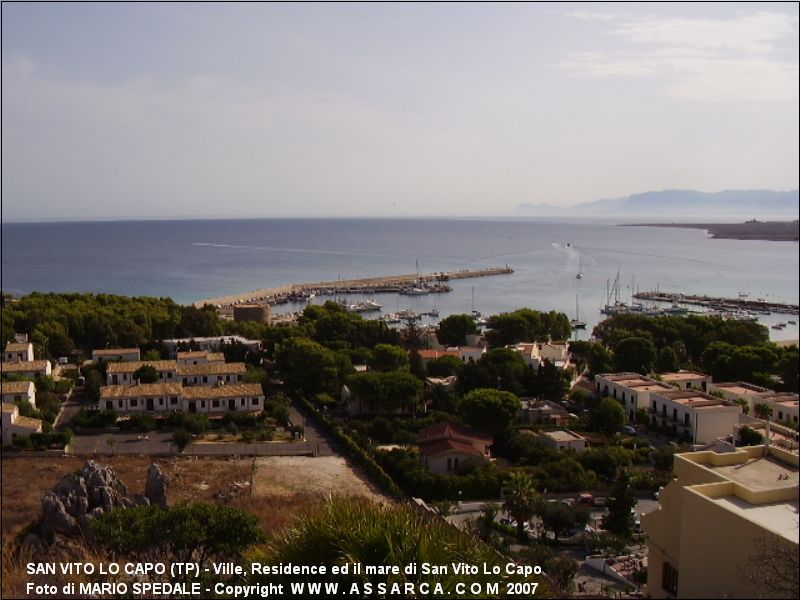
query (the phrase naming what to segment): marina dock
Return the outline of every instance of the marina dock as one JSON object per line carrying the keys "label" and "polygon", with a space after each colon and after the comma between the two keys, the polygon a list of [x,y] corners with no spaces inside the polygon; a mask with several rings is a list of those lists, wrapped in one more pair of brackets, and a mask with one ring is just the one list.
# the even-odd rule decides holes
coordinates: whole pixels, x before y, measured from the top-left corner
{"label": "marina dock", "polygon": [[750,311],[762,314],[767,313],[798,315],[798,305],[770,302],[760,299],[754,300],[742,297],[736,298],[713,297],[702,295],[692,295],[651,291],[634,293],[634,298],[641,300],[694,305],[714,310],[727,310]]}
{"label": "marina dock", "polygon": [[349,294],[396,293],[442,293],[452,290],[446,283],[450,280],[511,274],[514,270],[507,266],[481,269],[470,269],[422,274],[418,273],[367,278],[326,281],[285,285],[238,294],[206,299],[195,302],[193,306],[200,307],[209,304],[219,308],[227,308],[238,304],[253,303],[274,305],[292,301],[302,301],[314,296]]}

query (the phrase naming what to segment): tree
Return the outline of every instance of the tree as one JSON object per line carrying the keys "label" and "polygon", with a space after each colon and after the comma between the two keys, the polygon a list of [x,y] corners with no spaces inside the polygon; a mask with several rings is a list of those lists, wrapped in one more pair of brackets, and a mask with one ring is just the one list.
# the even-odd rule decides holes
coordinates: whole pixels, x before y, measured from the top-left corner
{"label": "tree", "polygon": [[462,346],[466,345],[466,336],[477,332],[475,321],[470,315],[464,314],[455,314],[447,317],[441,320],[437,332],[437,338],[440,344],[447,346]]}
{"label": "tree", "polygon": [[525,524],[534,514],[539,499],[539,495],[535,488],[533,479],[528,475],[519,471],[513,472],[505,488],[505,500],[503,506],[510,516],[516,521],[517,535],[520,540],[524,540],[526,536],[524,529]]}
{"label": "tree", "polygon": [[584,527],[588,521],[589,515],[587,511],[581,507],[576,505],[569,505],[560,501],[545,501],[540,503],[537,509],[536,514],[541,518],[544,529],[553,532],[556,543],[563,531],[571,528]]}
{"label": "tree", "polygon": [[172,441],[177,447],[179,452],[182,452],[190,442],[191,444],[192,436],[187,430],[183,429],[179,429],[173,432]]}
{"label": "tree", "polygon": [[800,598],[800,561],[797,550],[797,545],[772,533],[765,532],[752,544],[754,549],[739,575],[741,580],[753,586],[752,597],[793,598]]}
{"label": "tree", "polygon": [[575,560],[566,556],[559,556],[550,560],[545,566],[546,571],[551,581],[565,594],[571,594],[573,586],[573,582],[579,566]]}
{"label": "tree", "polygon": [[662,473],[668,473],[673,470],[674,458],[675,451],[673,446],[666,446],[655,449],[649,454],[654,467],[658,471]]}
{"label": "tree", "polygon": [[606,396],[599,401],[591,411],[589,417],[590,427],[594,430],[610,435],[620,430],[626,424],[626,416],[624,408],[620,402],[611,398]]}
{"label": "tree", "polygon": [[246,548],[263,541],[265,537],[258,527],[256,517],[232,506],[220,504],[190,503],[184,502],[165,509],[157,505],[147,505],[109,511],[91,522],[97,540],[117,555],[143,557],[152,553],[161,557],[168,557],[175,561],[195,561],[202,569],[207,560],[237,560]]}
{"label": "tree", "polygon": [[337,373],[335,362],[334,353],[320,344],[306,338],[289,338],[276,353],[276,360],[282,379],[292,388],[308,395],[326,391],[333,391],[337,380]]}
{"label": "tree", "polygon": [[773,409],[769,404],[765,403],[756,403],[753,408],[754,415],[758,418],[763,420],[767,420],[771,418],[773,414]]}
{"label": "tree", "polygon": [[620,341],[614,348],[614,356],[616,371],[623,372],[629,371],[643,374],[647,374],[652,371],[653,366],[656,356],[656,350],[652,341],[645,337],[629,337]]}
{"label": "tree", "polygon": [[604,528],[611,533],[623,539],[630,539],[633,531],[634,519],[633,510],[636,504],[635,492],[630,484],[630,478],[626,470],[621,469],[612,490],[612,497],[608,504],[609,513],[604,517]]}
{"label": "tree", "polygon": [[679,364],[677,355],[672,347],[666,346],[659,350],[656,362],[656,371],[660,373],[674,372],[679,370]]}
{"label": "tree", "polygon": [[519,398],[512,393],[493,389],[476,389],[465,396],[459,406],[459,410],[465,421],[476,429],[490,433],[496,436],[501,436],[510,429],[521,406]]}
{"label": "tree", "polygon": [[458,375],[464,366],[464,364],[457,356],[445,355],[429,361],[426,367],[427,375],[431,377],[446,377],[454,375]]}
{"label": "tree", "polygon": [[612,372],[614,369],[613,357],[611,353],[603,344],[596,343],[591,346],[588,352],[588,356],[587,360],[589,369],[593,375]]}
{"label": "tree", "polygon": [[738,429],[738,441],[740,445],[749,446],[759,445],[763,443],[764,439],[761,433],[749,427],[745,426]]}
{"label": "tree", "polygon": [[368,360],[368,365],[372,370],[381,372],[398,371],[409,371],[409,357],[407,352],[401,347],[388,344],[378,344],[373,349],[370,357]]}
{"label": "tree", "polygon": [[142,384],[154,383],[158,381],[158,372],[152,365],[145,364],[134,372],[133,376],[135,380]]}
{"label": "tree", "polygon": [[552,362],[545,360],[539,370],[537,377],[538,389],[540,397],[549,400],[558,402],[562,401],[569,391],[570,372],[559,370]]}
{"label": "tree", "polygon": [[[335,498],[309,516],[301,517],[293,528],[276,536],[269,545],[256,548],[247,559],[263,564],[324,565],[330,567],[347,562],[400,567],[398,574],[374,576],[363,572],[338,576],[340,587],[351,591],[354,585],[363,592],[365,583],[370,583],[376,590],[378,583],[398,584],[402,590],[405,583],[419,582],[418,576],[404,571],[403,566],[412,564],[448,565],[455,562],[487,566],[483,572],[469,577],[469,583],[481,583],[485,591],[487,582],[493,581],[492,568],[505,568],[507,559],[469,533],[461,531],[440,519],[430,520],[407,505],[381,505],[362,499]],[[450,570],[435,579],[444,595],[456,596],[456,586],[465,582],[465,577]],[[256,575],[248,576],[246,583],[285,583],[296,579],[286,575]],[[532,580],[540,582],[536,595],[550,596],[553,592],[540,577]],[[329,576],[310,576],[304,580],[317,582],[330,581]],[[522,576],[511,576],[512,581],[523,581]],[[492,596],[485,592],[477,597]]]}

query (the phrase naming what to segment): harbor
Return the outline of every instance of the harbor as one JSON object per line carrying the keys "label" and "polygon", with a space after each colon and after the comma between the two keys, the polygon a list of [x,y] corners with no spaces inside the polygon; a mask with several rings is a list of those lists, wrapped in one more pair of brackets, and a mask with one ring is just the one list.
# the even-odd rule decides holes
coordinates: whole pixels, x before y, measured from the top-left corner
{"label": "harbor", "polygon": [[798,305],[773,302],[769,302],[764,299],[750,299],[747,294],[740,294],[740,298],[729,298],[654,291],[636,292],[633,296],[636,300],[700,306],[710,311],[735,312],[748,312],[756,314],[779,314],[798,315]]}
{"label": "harbor", "polygon": [[514,270],[506,265],[502,267],[493,267],[481,269],[466,269],[455,271],[444,271],[425,274],[417,273],[366,278],[326,281],[311,283],[292,284],[238,294],[200,300],[193,304],[198,308],[209,304],[220,309],[230,309],[236,305],[252,303],[273,306],[294,302],[301,302],[316,296],[339,296],[394,293],[411,296],[420,296],[450,292],[452,288],[446,283],[451,280],[512,274]]}

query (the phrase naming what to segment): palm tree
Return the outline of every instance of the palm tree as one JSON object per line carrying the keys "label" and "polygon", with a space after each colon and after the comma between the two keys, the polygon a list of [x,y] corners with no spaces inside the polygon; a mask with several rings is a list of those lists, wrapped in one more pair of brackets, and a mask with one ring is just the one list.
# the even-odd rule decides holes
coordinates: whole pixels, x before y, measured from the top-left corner
{"label": "palm tree", "polygon": [[522,472],[513,472],[506,488],[506,492],[504,508],[516,522],[518,536],[521,540],[525,538],[524,524],[535,514],[535,508],[539,501],[539,495],[536,490],[533,478],[527,474]]}
{"label": "palm tree", "polygon": [[769,419],[772,415],[773,411],[771,406],[765,403],[757,403],[753,408],[754,415],[758,418],[765,420]]}

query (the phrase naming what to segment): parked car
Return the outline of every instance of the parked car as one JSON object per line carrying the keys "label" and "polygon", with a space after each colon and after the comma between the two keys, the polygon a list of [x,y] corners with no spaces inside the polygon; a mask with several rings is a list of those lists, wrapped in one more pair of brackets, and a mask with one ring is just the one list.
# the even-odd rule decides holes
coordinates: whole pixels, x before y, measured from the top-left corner
{"label": "parked car", "polygon": [[621,431],[626,434],[629,435],[634,436],[638,434],[637,430],[633,427],[629,425],[628,426],[624,426]]}

